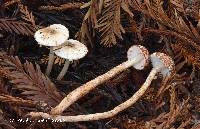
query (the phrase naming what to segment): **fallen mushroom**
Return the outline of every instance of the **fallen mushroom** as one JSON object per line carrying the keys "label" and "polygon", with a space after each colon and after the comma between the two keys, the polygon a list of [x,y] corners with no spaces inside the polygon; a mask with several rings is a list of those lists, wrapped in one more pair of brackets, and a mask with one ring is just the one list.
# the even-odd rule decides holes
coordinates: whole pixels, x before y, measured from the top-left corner
{"label": "fallen mushroom", "polygon": [[39,117],[39,116],[47,119],[51,119],[56,121],[67,122],[73,122],[86,121],[90,121],[104,119],[112,117],[131,106],[143,95],[150,85],[152,81],[155,77],[158,72],[159,72],[164,76],[162,77],[170,76],[173,74],[174,70],[174,63],[172,59],[168,56],[167,55],[162,53],[156,52],[151,55],[151,60],[153,67],[153,68],[148,76],[146,80],[139,90],[129,99],[123,103],[117,106],[112,110],[106,112],[100,113],[90,114],[86,115],[68,116],[53,116],[46,113],[38,112],[32,112],[28,115],[30,115],[33,117]]}
{"label": "fallen mushroom", "polygon": [[128,68],[132,66],[135,68],[140,70],[144,68],[148,63],[149,55],[148,51],[145,47],[138,45],[134,45],[128,50],[127,54],[128,60],[117,66],[112,69],[106,73],[102,75],[101,75],[94,79],[84,84],[73,91],[66,96],[61,102],[61,103],[51,110],[51,114],[60,114],[67,108],[76,101],[80,98],[88,93],[96,87],[101,84],[110,79],[121,72]]}
{"label": "fallen mushroom", "polygon": [[54,56],[53,47],[62,45],[64,43],[68,40],[69,36],[69,32],[67,28],[64,26],[60,24],[54,24],[42,29],[37,30],[34,36],[35,40],[41,45],[48,46],[50,47],[49,58],[48,65],[46,71],[46,75],[48,75],[49,76],[52,69],[53,64],[54,60]]}
{"label": "fallen mushroom", "polygon": [[69,66],[70,61],[77,60],[82,58],[87,54],[88,50],[86,46],[78,41],[76,40],[70,39],[66,41],[63,45],[56,47],[53,48],[56,55],[60,57],[65,59],[65,63],[63,67],[63,68],[59,74],[57,78],[57,80],[61,80],[63,78],[67,71]]}

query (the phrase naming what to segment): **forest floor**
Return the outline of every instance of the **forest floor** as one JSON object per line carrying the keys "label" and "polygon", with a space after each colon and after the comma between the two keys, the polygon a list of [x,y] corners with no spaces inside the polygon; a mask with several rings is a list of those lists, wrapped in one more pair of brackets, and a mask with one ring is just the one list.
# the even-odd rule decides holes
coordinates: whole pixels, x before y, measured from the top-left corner
{"label": "forest floor", "polygon": [[[179,3],[175,0],[171,3],[150,1],[150,6],[145,6],[139,0],[129,0],[128,4],[122,0],[112,0],[114,1],[104,0],[103,4],[99,1],[93,0],[89,4],[85,4],[88,0],[81,1],[77,0],[47,1],[32,0],[28,1],[18,0],[6,0],[0,2],[0,129],[103,129],[107,128],[112,129],[200,129],[200,74],[199,70],[200,66],[200,44],[200,24],[198,11],[200,2],[195,0],[188,8],[187,4],[180,0]],[[41,118],[33,118],[26,116],[31,112],[48,112],[54,107],[59,104],[66,95],[83,84],[95,78],[127,60],[127,51],[133,45],[144,45],[149,51],[149,53],[157,52],[161,52],[165,53],[171,57],[175,64],[175,73],[167,79],[160,76],[154,79],[147,91],[136,103],[129,108],[110,118],[95,121],[67,123],[53,122],[52,121],[40,122]],[[153,66],[149,65],[142,70],[136,70],[132,68],[127,69],[110,80],[99,86],[73,104],[62,113],[63,116],[97,113],[108,111],[130,98],[141,86],[145,81]],[[60,24],[64,25],[69,29],[70,35],[70,39],[76,39],[85,44],[88,48],[88,52],[86,56],[80,60],[71,62],[67,73],[62,80],[55,80],[61,70],[64,64],[64,60],[56,56],[52,71],[49,77],[45,75],[48,60],[49,48],[44,46],[40,47],[34,38],[34,34],[38,29],[46,27],[52,24]],[[189,8],[193,15],[186,15],[184,11]],[[118,17],[118,11],[112,11],[121,7],[121,12]],[[158,7],[163,3],[167,4],[162,6],[164,13]],[[104,18],[108,14],[114,18]],[[130,11],[124,4],[130,5]],[[95,24],[100,24],[100,30]],[[125,29],[120,29],[121,24]],[[103,6],[101,11],[100,11],[101,3]],[[79,8],[84,5],[84,9]],[[131,16],[133,11],[135,16]],[[99,15],[100,12],[104,15]]]}

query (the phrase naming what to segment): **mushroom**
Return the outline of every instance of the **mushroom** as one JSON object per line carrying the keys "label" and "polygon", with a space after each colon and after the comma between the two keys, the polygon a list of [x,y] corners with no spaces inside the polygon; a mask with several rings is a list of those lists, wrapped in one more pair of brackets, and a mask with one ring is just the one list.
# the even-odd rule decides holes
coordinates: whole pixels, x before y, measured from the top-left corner
{"label": "mushroom", "polygon": [[88,50],[86,46],[78,41],[76,40],[70,39],[66,41],[63,45],[56,47],[53,48],[56,55],[60,57],[65,59],[65,63],[63,67],[63,68],[59,74],[57,78],[57,80],[61,80],[63,78],[67,71],[69,66],[70,61],[77,60],[82,58],[87,54]]}
{"label": "mushroom", "polygon": [[150,59],[151,57],[151,61],[153,68],[151,72],[156,71],[156,72],[160,72],[163,77],[168,77],[173,74],[175,70],[175,66],[174,62],[171,57],[163,53],[158,52],[154,52],[156,53],[151,54]]}
{"label": "mushroom", "polygon": [[60,24],[54,24],[42,29],[37,30],[34,36],[35,40],[41,45],[48,46],[50,47],[49,58],[48,65],[46,71],[46,75],[48,75],[49,76],[52,69],[53,64],[54,60],[54,56],[53,47],[62,45],[64,43],[68,40],[69,36],[69,32],[67,28],[64,26]]}
{"label": "mushroom", "polygon": [[128,60],[117,66],[113,68],[107,72],[84,84],[73,91],[66,96],[61,102],[59,102],[61,103],[51,110],[51,114],[60,114],[67,108],[76,101],[80,98],[88,93],[96,87],[101,84],[112,78],[116,75],[128,68],[132,66],[135,68],[140,70],[144,68],[148,63],[149,55],[148,51],[145,47],[138,45],[132,45],[134,46],[130,47],[127,53]]}
{"label": "mushroom", "polygon": [[143,95],[150,85],[152,81],[155,77],[158,72],[162,74],[164,76],[162,77],[171,76],[174,72],[174,68],[175,66],[173,61],[170,57],[163,53],[157,52],[155,53],[154,53],[150,56],[153,67],[153,68],[147,78],[143,85],[141,87],[133,96],[123,103],[117,106],[113,109],[109,111],[101,113],[89,114],[85,115],[67,116],[63,116],[57,115],[59,116],[53,116],[46,113],[38,112],[31,112],[30,115],[34,117],[38,117],[40,116],[47,119],[52,119],[56,121],[69,122],[89,121],[104,119],[112,117],[131,106]]}

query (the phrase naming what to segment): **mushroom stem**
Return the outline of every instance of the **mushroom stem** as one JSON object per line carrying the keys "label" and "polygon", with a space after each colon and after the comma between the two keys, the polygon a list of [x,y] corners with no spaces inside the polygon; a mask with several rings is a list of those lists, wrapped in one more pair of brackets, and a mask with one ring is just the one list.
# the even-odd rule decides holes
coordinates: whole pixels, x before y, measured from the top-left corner
{"label": "mushroom stem", "polygon": [[126,61],[119,65],[113,68],[109,71],[84,84],[68,94],[60,103],[60,104],[56,106],[56,107],[51,110],[50,114],[60,114],[67,108],[76,101],[80,98],[87,94],[88,93],[99,85],[105,82],[121,72],[137,63],[143,59],[141,58],[134,58],[136,59]]}
{"label": "mushroom stem", "polygon": [[145,82],[137,92],[129,99],[123,103],[117,106],[113,109],[109,111],[101,113],[90,114],[86,115],[68,116],[52,116],[46,113],[38,112],[33,112],[29,114],[34,117],[38,117],[40,116],[47,119],[48,118],[49,120],[49,118],[56,121],[69,122],[89,121],[104,119],[112,117],[116,115],[120,112],[130,107],[131,106],[143,95],[150,85],[152,81],[156,75],[160,70],[160,68],[153,68],[150,73]]}
{"label": "mushroom stem", "polygon": [[65,63],[63,67],[63,68],[59,74],[57,78],[57,80],[61,80],[63,78],[67,71],[69,66],[70,62],[67,58],[65,61]]}
{"label": "mushroom stem", "polygon": [[48,65],[46,71],[46,75],[49,76],[53,66],[54,61],[55,57],[54,59],[54,53],[52,45],[50,48],[49,57]]}

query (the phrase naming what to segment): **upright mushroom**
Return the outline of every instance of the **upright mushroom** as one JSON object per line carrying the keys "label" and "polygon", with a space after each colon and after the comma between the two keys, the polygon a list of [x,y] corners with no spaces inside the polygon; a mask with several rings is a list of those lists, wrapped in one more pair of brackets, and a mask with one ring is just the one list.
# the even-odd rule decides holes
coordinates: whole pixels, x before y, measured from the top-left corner
{"label": "upright mushroom", "polygon": [[67,108],[76,101],[80,98],[88,93],[96,87],[101,84],[110,79],[114,76],[118,74],[128,68],[132,66],[137,69],[141,70],[142,69],[148,64],[149,60],[149,55],[148,50],[144,47],[140,45],[132,45],[134,46],[130,47],[127,53],[128,60],[117,66],[112,69],[106,73],[102,75],[101,75],[94,79],[84,84],[76,89],[70,93],[62,100],[60,104],[51,110],[51,114],[60,114]]}
{"label": "upright mushroom", "polygon": [[66,41],[63,45],[56,47],[53,48],[56,55],[60,57],[65,59],[65,63],[63,67],[63,68],[59,74],[57,78],[57,80],[61,80],[63,78],[67,71],[69,66],[70,61],[77,60],[82,58],[87,54],[88,50],[86,46],[78,41],[76,40],[70,39]]}
{"label": "upright mushroom", "polygon": [[53,64],[54,60],[54,56],[53,47],[62,45],[64,43],[68,40],[69,36],[69,32],[67,28],[64,26],[60,24],[54,24],[42,29],[37,30],[34,36],[36,41],[41,45],[48,46],[50,47],[49,58],[48,65],[46,71],[46,75],[48,75],[49,77]]}
{"label": "upright mushroom", "polygon": [[163,53],[155,52],[157,53],[154,53],[150,56],[153,67],[153,68],[148,76],[146,80],[139,90],[129,99],[123,103],[117,106],[113,109],[109,111],[101,113],[90,114],[86,115],[68,116],[53,116],[46,113],[38,112],[34,112],[30,113],[31,116],[36,117],[40,116],[47,119],[59,120],[63,122],[73,122],[84,121],[88,121],[104,119],[112,117],[122,111],[133,105],[145,92],[148,88],[158,72],[159,72],[164,76],[162,77],[171,76],[174,72],[174,68],[175,66],[173,61],[170,57]]}

